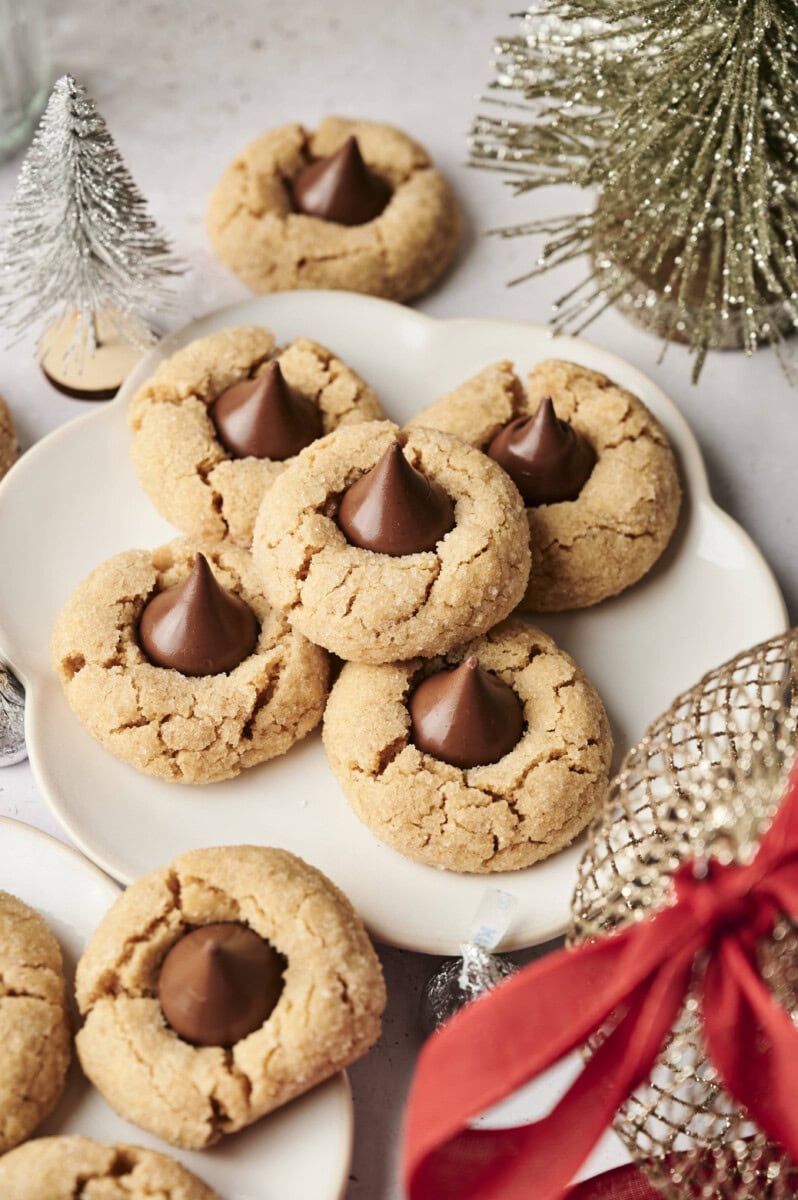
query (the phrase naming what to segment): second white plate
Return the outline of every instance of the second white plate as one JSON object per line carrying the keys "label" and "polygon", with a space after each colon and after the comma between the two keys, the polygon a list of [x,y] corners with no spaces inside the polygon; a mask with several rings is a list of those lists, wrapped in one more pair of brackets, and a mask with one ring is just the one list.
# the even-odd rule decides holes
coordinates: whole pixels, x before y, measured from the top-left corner
{"label": "second white plate", "polygon": [[[37,1130],[35,1136],[78,1134],[102,1141],[146,1146],[179,1159],[227,1200],[284,1200],[285,1196],[312,1197],[316,1200],[341,1200],[347,1184],[351,1151],[353,1124],[351,1093],[345,1073],[338,1075],[268,1117],[202,1153],[178,1150],[119,1117],[82,1074],[74,1060],[65,1092],[52,1116]],[[59,941],[63,954],[68,985],[71,993],[75,967],[91,934],[120,892],[117,886],[75,851],[43,833],[20,822],[0,818],[0,887],[24,900],[43,917]]]}
{"label": "second white plate", "polygon": [[542,942],[564,931],[580,848],[576,846],[529,870],[488,877],[449,873],[409,861],[382,844],[353,816],[330,771],[317,733],[286,755],[232,781],[203,788],[175,786],[138,774],[95,743],[72,715],[49,664],[48,645],[54,617],[74,586],[102,560],[126,548],[154,546],[175,536],[141,490],[129,462],[126,408],[129,397],[160,361],[180,345],[226,326],[253,322],[272,328],[280,344],[303,334],[331,347],[373,385],[389,414],[400,422],[490,362],[509,357],[521,374],[546,357],[564,357],[602,371],[640,396],[664,424],[680,462],[687,497],[679,528],[664,558],[640,585],[595,609],[540,620],[596,683],[608,709],[619,753],[627,749],[674,696],[728,656],[786,628],[785,609],[771,572],[748,536],[711,501],[697,442],[675,406],[654,384],[625,361],[580,339],[552,338],[546,329],[522,323],[471,320],[439,322],[400,306],[353,294],[310,292],[266,296],[203,318],[164,341],[135,371],[116,401],[59,429],[25,455],[0,487],[0,562],[15,565],[5,576],[0,601],[0,647],[28,688],[27,734],[31,760],[39,784],[60,822],[89,857],[125,883],[192,847],[248,841],[286,847],[322,869],[348,894],[376,938],[401,947],[441,954],[456,953],[487,886],[494,882],[517,896],[515,917],[502,948],[513,949]]}

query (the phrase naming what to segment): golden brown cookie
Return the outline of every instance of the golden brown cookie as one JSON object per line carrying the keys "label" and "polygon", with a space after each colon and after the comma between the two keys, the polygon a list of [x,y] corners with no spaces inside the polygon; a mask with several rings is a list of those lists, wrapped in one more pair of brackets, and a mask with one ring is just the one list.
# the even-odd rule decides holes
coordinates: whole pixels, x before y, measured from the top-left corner
{"label": "golden brown cookie", "polygon": [[175,1160],[163,1154],[133,1146],[104,1144],[81,1136],[37,1138],[0,1159],[0,1194],[7,1200],[98,1200],[220,1200],[219,1195]]}
{"label": "golden brown cookie", "polygon": [[193,677],[148,662],[138,640],[138,621],[151,596],[186,579],[195,561],[196,548],[182,538],[153,551],[133,550],[118,555],[98,567],[74,592],[57,618],[51,645],[52,660],[72,709],[90,733],[115,755],[143,772],[181,783],[207,783],[234,776],[244,769],[285,752],[320,721],[327,693],[329,666],[325,652],[291,629],[285,615],[269,606],[249,552],[230,544],[204,549],[218,583],[248,603],[261,625],[255,650],[228,673]]}
{"label": "golden brown cookie", "polygon": [[19,451],[14,427],[10,411],[2,396],[0,396],[0,479],[4,476],[16,460]]}
{"label": "golden brown cookie", "polygon": [[[449,183],[433,167],[424,149],[398,129],[382,124],[327,116],[314,133],[297,124],[283,125],[259,136],[228,166],[210,199],[206,225],[209,238],[220,259],[257,293],[300,288],[332,288],[366,293],[402,301],[426,292],[447,266],[459,241],[461,226],[459,210]],[[357,139],[365,163],[391,187],[391,198],[382,213],[365,224],[350,226],[293,211],[288,185],[309,162],[333,154],[353,134]]]}
{"label": "golden brown cookie", "polygon": [[[316,1085],[365,1053],[379,1035],[385,992],[380,965],[360,919],[345,896],[317,870],[285,851],[251,845],[200,850],[181,855],[168,867],[138,879],[111,908],[93,936],[77,969],[77,1000],[86,1023],[77,1035],[77,1050],[85,1073],[120,1115],[176,1145],[200,1149],[245,1126]],[[285,956],[284,986],[275,1007],[261,1026],[229,1048],[188,1044],[167,1025],[158,998],[159,973],[166,954],[188,930],[218,922],[241,922]]]}
{"label": "golden brown cookie", "polygon": [[[390,422],[374,422],[342,429],[308,447],[276,483],[257,520],[252,551],[271,602],[287,611],[293,625],[314,641],[349,661],[388,662],[417,655],[432,656],[485,631],[506,616],[523,596],[531,562],[522,499],[506,474],[486,457],[455,438],[425,428],[402,433]],[[388,448],[399,439],[408,462],[444,489],[454,505],[455,525],[432,550],[394,557],[349,544],[335,518],[341,494],[380,460]]]}
{"label": "golden brown cookie", "polygon": [[[497,626],[484,636],[436,658],[381,665],[347,664],[333,687],[325,714],[323,737],[328,759],[354,812],[378,837],[409,858],[454,871],[483,872],[511,870],[529,866],[568,845],[590,821],[605,795],[612,752],[612,733],[600,698],[574,661],[543,632],[516,618]],[[421,751],[413,744],[408,698],[421,681],[436,672],[463,662],[473,654],[483,669],[511,687],[522,704],[525,727],[518,743],[493,764],[461,769]]]}
{"label": "golden brown cookie", "polygon": [[[16,897],[0,890],[0,1154],[26,1139],[54,1109],[62,1093],[71,1056],[71,1039],[61,952],[57,941],[39,914]],[[0,1187],[0,1196],[13,1195]]]}
{"label": "golden brown cookie", "polygon": [[270,331],[250,325],[223,330],[195,341],[165,360],[132,399],[128,417],[132,431],[131,456],[140,481],[158,511],[185,533],[211,542],[227,538],[249,546],[254,521],[264,494],[292,459],[281,461],[252,457],[233,458],[219,439],[208,409],[217,396],[229,386],[261,375],[271,361],[277,360],[288,384],[318,407],[324,434],[340,426],[382,417],[382,410],[374,393],[357,374],[344,365],[332,352],[308,340],[300,338],[278,351]]}
{"label": "golden brown cookie", "polygon": [[552,397],[557,416],[567,421],[589,441],[599,459],[576,500],[530,507],[526,509],[535,564],[521,608],[531,611],[558,611],[589,606],[626,589],[644,576],[662,554],[674,530],[679,512],[681,492],[675,460],[662,426],[636,396],[597,372],[559,359],[539,363],[529,376],[526,394],[509,361],[493,364],[415,416],[409,426],[446,430],[484,450],[503,426],[518,416],[534,413],[545,396]]}

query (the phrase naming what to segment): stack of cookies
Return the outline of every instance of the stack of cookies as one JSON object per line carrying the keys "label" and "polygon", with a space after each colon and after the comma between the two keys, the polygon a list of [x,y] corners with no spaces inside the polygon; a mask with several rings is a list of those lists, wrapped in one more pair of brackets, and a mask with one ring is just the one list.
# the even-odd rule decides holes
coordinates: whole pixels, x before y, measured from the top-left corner
{"label": "stack of cookies", "polygon": [[[663,551],[678,519],[680,492],[674,460],[662,428],[638,398],[595,372],[569,362],[543,361],[524,386],[508,361],[492,364],[420,413],[403,429],[387,419],[372,389],[331,350],[301,338],[280,349],[264,328],[227,329],[186,346],[162,364],[132,400],[130,415],[133,462],[154,505],[186,535],[158,551],[130,551],[101,566],[79,587],[60,615],[53,637],[53,657],[70,703],[90,732],[123,760],[160,778],[194,784],[223,779],[280,754],[323,720],[328,761],[355,813],[383,841],[416,860],[455,871],[488,872],[526,867],[568,845],[592,818],[606,790],[613,742],[603,702],[576,663],[522,613],[561,611],[599,603],[641,579]],[[331,691],[331,655],[345,662]]]}

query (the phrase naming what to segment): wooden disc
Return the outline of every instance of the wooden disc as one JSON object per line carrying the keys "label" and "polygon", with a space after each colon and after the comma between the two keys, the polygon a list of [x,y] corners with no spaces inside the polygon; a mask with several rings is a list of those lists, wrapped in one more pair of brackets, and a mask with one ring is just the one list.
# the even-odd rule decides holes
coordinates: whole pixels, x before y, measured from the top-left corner
{"label": "wooden disc", "polygon": [[46,377],[59,391],[73,398],[93,400],[111,399],[133,367],[142,356],[142,349],[131,345],[120,337],[109,317],[101,313],[95,319],[98,342],[96,349],[92,352],[88,346],[81,347],[80,336],[75,338],[77,315],[61,318],[46,330],[40,342],[40,365]]}

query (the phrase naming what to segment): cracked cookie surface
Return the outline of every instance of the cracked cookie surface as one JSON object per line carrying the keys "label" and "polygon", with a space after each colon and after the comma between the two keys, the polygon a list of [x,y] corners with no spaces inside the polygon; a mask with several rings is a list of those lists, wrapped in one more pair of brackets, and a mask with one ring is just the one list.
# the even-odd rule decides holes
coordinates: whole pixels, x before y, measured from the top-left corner
{"label": "cracked cookie surface", "polygon": [[106,561],[78,586],[57,618],[51,645],[52,660],[71,708],[89,732],[113,754],[140,770],[175,782],[201,784],[223,779],[284,752],[319,723],[327,695],[329,663],[325,652],[291,629],[286,617],[268,604],[249,552],[230,544],[202,548],[219,583],[248,603],[261,625],[254,651],[229,673],[192,678],[148,662],[138,642],[138,621],[151,595],[179,583],[189,575],[198,548],[182,538],[153,551],[130,550]]}
{"label": "cracked cookie surface", "polygon": [[[347,664],[332,690],[325,714],[323,740],[330,764],[354,812],[376,836],[406,856],[431,865],[461,872],[505,871],[526,867],[564,848],[582,831],[599,807],[606,793],[613,742],[606,713],[595,689],[573,660],[540,630],[515,617],[494,628],[487,634],[438,658],[381,665]],[[474,654],[482,667],[513,688],[523,705],[525,728],[520,741],[496,763],[465,769],[455,767],[419,750],[413,743],[407,697],[426,676],[464,661]]]}
{"label": "cracked cookie surface", "polygon": [[[54,1109],[62,1093],[71,1056],[71,1040],[61,953],[58,943],[40,915],[15,896],[0,890],[0,1043],[2,1058],[0,1073],[0,1154],[26,1139]],[[12,1195],[0,1189],[0,1196]]]}
{"label": "cracked cookie surface", "polygon": [[[288,612],[292,624],[312,640],[350,661],[389,662],[417,655],[431,656],[482,632],[505,617],[523,596],[531,562],[523,503],[512,481],[494,462],[457,439],[432,430],[416,429],[401,434],[390,421],[343,428],[306,448],[275,485],[257,520],[252,551],[271,601]],[[350,545],[334,518],[342,492],[376,464],[397,437],[410,464],[439,484],[454,504],[455,524],[433,550],[395,557]]]}
{"label": "cracked cookie surface", "polygon": [[104,1144],[81,1136],[38,1138],[0,1159],[0,1195],[11,1200],[112,1200],[220,1200],[219,1195],[176,1160],[157,1152],[133,1146]]}
{"label": "cracked cookie surface", "polygon": [[[78,1005],[86,1020],[75,1041],[84,1072],[120,1115],[176,1145],[199,1149],[254,1121],[326,1079],[365,1053],[379,1035],[385,992],[380,964],[361,921],[347,899],[322,873],[286,851],[252,846],[210,848],[182,854],[168,867],[139,878],[114,904],[92,937],[78,966],[76,985]],[[244,922],[287,958],[283,992],[263,1025],[228,1049],[193,1045],[181,1040],[165,1022],[156,992],[160,966],[168,950],[190,928],[225,921]]]}
{"label": "cracked cookie surface", "polygon": [[14,427],[10,411],[4,399],[0,395],[0,479],[4,476],[16,460],[18,453],[18,446]]}
{"label": "cracked cookie surface", "polygon": [[278,350],[272,333],[262,327],[245,326],[226,329],[194,341],[163,362],[132,399],[127,418],[132,431],[131,456],[141,484],[159,512],[183,532],[212,542],[228,538],[248,546],[261,499],[292,459],[277,461],[253,457],[234,458],[219,441],[209,410],[216,397],[230,385],[261,375],[272,359],[278,361],[287,383],[319,408],[324,433],[346,424],[381,418],[383,410],[370,387],[329,350],[307,339],[298,339]]}
{"label": "cracked cookie surface", "polygon": [[508,361],[493,364],[415,416],[408,425],[446,430],[483,449],[503,426],[518,416],[534,413],[543,399],[551,395],[557,415],[586,436],[599,459],[576,500],[532,507],[526,510],[535,564],[521,608],[530,611],[559,611],[589,606],[626,589],[647,574],[667,546],[678,519],[681,492],[675,460],[662,426],[638,398],[596,371],[562,360],[543,361],[530,373],[526,393]]}
{"label": "cracked cookie surface", "polygon": [[[432,165],[424,149],[401,131],[388,125],[328,116],[314,133],[297,124],[284,125],[261,134],[227,167],[211,197],[206,222],[207,234],[219,258],[257,293],[302,288],[332,288],[361,292],[399,301],[418,296],[429,289],[450,262],[460,238],[461,216],[450,184]],[[351,135],[356,137],[365,163],[391,187],[392,195],[383,213],[363,225],[347,226],[294,211],[286,184],[312,160],[334,154]]]}

